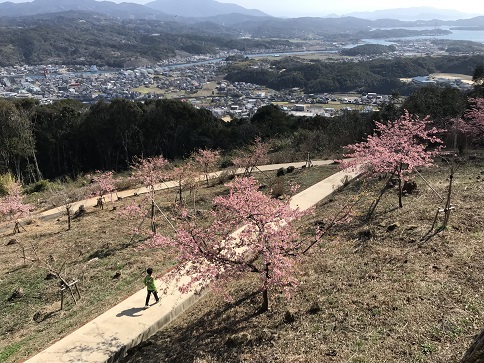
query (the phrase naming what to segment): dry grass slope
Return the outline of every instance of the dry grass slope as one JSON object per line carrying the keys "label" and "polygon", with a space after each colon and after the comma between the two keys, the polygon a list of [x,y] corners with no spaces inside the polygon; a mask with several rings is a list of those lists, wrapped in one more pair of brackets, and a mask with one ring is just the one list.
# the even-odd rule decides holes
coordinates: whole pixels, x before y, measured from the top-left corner
{"label": "dry grass slope", "polygon": [[[142,280],[146,266],[153,264],[158,274],[164,272],[175,263],[165,251],[136,249],[144,241],[138,236],[133,237],[133,229],[140,225],[140,220],[127,221],[120,218],[117,212],[128,203],[142,201],[142,195],[113,202],[106,202],[104,210],[89,208],[84,216],[73,220],[71,230],[67,231],[66,216],[50,220],[40,220],[33,217],[22,224],[27,230],[13,236],[11,226],[1,225],[0,240],[0,337],[0,362],[16,362],[36,353],[100,314],[134,292],[143,288]],[[287,184],[291,181],[300,184],[303,189],[334,173],[336,166],[310,168],[305,170],[300,169],[284,177]],[[68,294],[65,298],[65,307],[60,311],[60,291],[59,280],[49,275],[47,265],[62,271],[66,279],[78,279],[82,299],[75,305]],[[195,204],[197,209],[203,210],[211,208],[211,201],[215,195],[228,192],[224,185],[214,185],[208,188],[202,186],[197,193]],[[175,191],[158,192],[157,203],[167,215],[172,210],[175,197]],[[261,182],[271,185],[276,171],[259,175]],[[158,230],[169,232],[169,227],[160,215]],[[46,200],[52,196],[38,194],[37,198]],[[143,228],[149,228],[149,222],[144,220]],[[11,297],[16,290],[17,296]]]}
{"label": "dry grass slope", "polygon": [[[453,202],[456,208],[446,229],[425,238],[433,222],[435,211],[444,204],[423,181],[418,179],[419,192],[405,197],[404,208],[398,210],[396,192],[389,189],[381,202],[373,219],[367,223],[364,218],[372,198],[381,186],[381,182],[358,181],[319,205],[315,214],[302,222],[302,228],[311,231],[355,195],[369,195],[358,206],[352,222],[334,229],[307,257],[302,266],[301,283],[296,294],[288,302],[276,294],[271,296],[273,304],[270,312],[262,315],[255,314],[261,302],[253,280],[238,281],[233,287],[236,301],[227,305],[219,296],[208,294],[184,316],[133,351],[123,362],[195,362],[199,363],[226,362],[300,362],[308,363],[331,362],[372,363],[391,362],[436,362],[443,363],[458,362],[484,324],[484,250],[482,246],[484,239],[484,166],[482,157],[477,160],[460,165],[456,175]],[[449,171],[443,162],[439,168],[421,171],[438,195],[445,196]]]}

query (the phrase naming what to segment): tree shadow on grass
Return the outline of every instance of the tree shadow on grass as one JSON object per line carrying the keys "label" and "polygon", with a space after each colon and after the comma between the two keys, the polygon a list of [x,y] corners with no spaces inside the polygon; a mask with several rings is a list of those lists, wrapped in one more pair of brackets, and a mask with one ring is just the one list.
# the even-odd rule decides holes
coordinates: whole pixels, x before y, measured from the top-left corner
{"label": "tree shadow on grass", "polygon": [[99,249],[87,256],[86,261],[88,261],[94,259],[103,259],[114,255],[118,252],[133,247],[134,243],[123,243],[121,245],[109,248],[110,247],[103,247]]}
{"label": "tree shadow on grass", "polygon": [[33,319],[36,323],[40,323],[49,319],[60,314],[62,310],[60,308],[53,311],[44,312],[42,311],[38,311],[38,312],[34,314]]}
{"label": "tree shadow on grass", "polygon": [[[119,362],[126,363],[142,362],[146,363],[171,362],[193,362],[198,357],[212,357],[221,362],[236,362],[239,355],[249,347],[259,343],[265,336],[256,336],[253,332],[247,333],[247,327],[253,319],[260,315],[256,307],[262,301],[259,301],[260,291],[256,291],[242,297],[233,303],[217,306],[202,315],[192,319],[186,313],[177,319],[185,319],[189,323],[162,329],[147,341],[129,350],[127,356]],[[242,305],[250,304],[248,308],[252,312],[248,314]],[[193,310],[188,313],[200,314]],[[258,329],[262,335],[263,329]],[[202,300],[197,304],[204,304]]]}
{"label": "tree shadow on grass", "polygon": [[394,208],[389,208],[385,210],[377,212],[376,212],[370,217],[373,218],[382,217],[393,212],[400,209],[398,208],[400,207],[392,207]]}
{"label": "tree shadow on grass", "polygon": [[12,274],[18,272],[18,271],[26,269],[30,267],[30,266],[26,264],[21,264],[23,265],[19,265],[5,272],[6,275]]}
{"label": "tree shadow on grass", "polygon": [[475,363],[482,362],[484,359],[484,328],[480,333],[480,334],[476,336],[473,342],[466,352],[464,356],[461,361],[461,363]]}
{"label": "tree shadow on grass", "polygon": [[419,245],[421,246],[426,242],[427,242],[434,237],[444,231],[445,231],[445,229],[444,227],[440,227],[438,228],[429,230],[421,239]]}

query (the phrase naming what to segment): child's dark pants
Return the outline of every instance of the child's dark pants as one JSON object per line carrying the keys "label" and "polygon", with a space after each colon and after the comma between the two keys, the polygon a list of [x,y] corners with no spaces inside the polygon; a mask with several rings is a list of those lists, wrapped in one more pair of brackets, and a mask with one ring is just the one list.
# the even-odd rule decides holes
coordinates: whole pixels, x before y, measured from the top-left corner
{"label": "child's dark pants", "polygon": [[158,299],[157,291],[155,290],[147,290],[147,295],[146,299],[145,306],[148,306],[151,294],[153,293],[153,295],[155,298],[156,302],[158,302],[159,298]]}

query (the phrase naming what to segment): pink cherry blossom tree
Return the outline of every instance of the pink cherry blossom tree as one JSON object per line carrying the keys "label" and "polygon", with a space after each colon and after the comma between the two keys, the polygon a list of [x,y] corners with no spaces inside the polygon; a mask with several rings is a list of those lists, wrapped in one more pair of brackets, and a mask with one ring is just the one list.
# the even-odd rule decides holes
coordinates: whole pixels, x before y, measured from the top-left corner
{"label": "pink cherry blossom tree", "polygon": [[268,154],[270,150],[270,144],[262,142],[261,138],[257,137],[255,140],[254,144],[250,145],[248,149],[245,151],[240,152],[239,156],[233,159],[235,167],[244,169],[243,176],[245,177],[250,176],[252,172],[258,165],[262,165],[267,163],[269,159]]}
{"label": "pink cherry blossom tree", "polygon": [[209,184],[209,173],[215,171],[218,164],[221,158],[221,152],[218,150],[198,149],[193,155],[193,159],[199,169],[203,172],[208,187]]}
{"label": "pink cherry blossom tree", "polygon": [[390,173],[392,177],[397,176],[399,185],[399,208],[403,207],[402,198],[402,181],[407,179],[409,175],[416,171],[418,167],[426,167],[434,165],[433,158],[441,149],[443,141],[437,136],[445,131],[431,126],[429,117],[422,119],[405,111],[401,117],[394,121],[390,121],[386,124],[376,122],[375,133],[368,136],[366,141],[344,147],[350,152],[344,156],[352,159],[341,164],[342,168],[355,167],[361,164],[369,176],[381,173]]}
{"label": "pink cherry blossom tree", "polygon": [[[484,139],[484,98],[469,98],[468,100],[470,107],[464,114],[463,118],[455,118],[451,120],[449,131],[451,132],[454,139],[454,149],[460,152],[468,145],[468,139],[478,142],[482,142]],[[462,135],[465,139],[464,145],[463,143],[458,144],[458,140]]]}
{"label": "pink cherry blossom tree", "polygon": [[136,160],[132,167],[132,174],[131,178],[137,182],[142,184],[147,189],[146,198],[147,202],[150,204],[151,210],[150,214],[151,226],[153,232],[156,232],[155,207],[155,194],[157,185],[166,181],[168,176],[167,167],[169,163],[162,155],[157,157],[147,158],[143,158]]}
{"label": "pink cherry blossom tree", "polygon": [[299,234],[293,222],[304,213],[290,208],[288,200],[282,201],[272,198],[258,190],[259,184],[254,178],[235,178],[229,185],[230,189],[229,195],[216,197],[213,204],[213,209],[210,213],[210,223],[197,223],[194,216],[185,210],[180,214],[174,236],[168,237],[156,234],[150,243],[153,247],[171,247],[177,252],[179,264],[174,270],[179,281],[185,274],[191,277],[189,281],[180,286],[180,291],[185,292],[195,287],[203,287],[209,284],[230,299],[226,288],[228,283],[248,273],[253,273],[258,276],[263,299],[261,311],[266,311],[269,307],[269,290],[274,289],[281,290],[288,294],[297,284],[298,257],[297,251],[301,246],[298,238]]}
{"label": "pink cherry blossom tree", "polygon": [[130,241],[130,245],[136,236],[140,236],[144,240],[153,236],[153,228],[156,232],[156,227],[157,226],[153,227],[154,222],[154,217],[152,217],[151,222],[151,229],[149,233],[145,233],[142,229],[142,225],[146,219],[151,217],[151,210],[145,207],[145,205],[133,202],[122,208],[118,211],[118,215],[123,219],[127,221],[127,223],[132,222],[136,222],[136,225],[132,229],[132,235]]}
{"label": "pink cherry blossom tree", "polygon": [[189,162],[175,167],[168,172],[168,176],[169,180],[175,182],[176,192],[175,203],[183,204],[184,202],[183,192],[188,190],[193,194],[199,181],[199,175],[196,171],[193,162]]}
{"label": "pink cherry blossom tree", "polygon": [[464,117],[467,122],[465,123],[466,127],[465,131],[467,131],[470,135],[474,136],[475,140],[480,142],[484,140],[484,98],[470,98],[469,102],[471,105],[470,109],[464,114]]}
{"label": "pink cherry blossom tree", "polygon": [[111,203],[113,200],[112,193],[116,190],[115,183],[113,177],[113,171],[103,172],[97,171],[92,177],[92,183],[90,189],[92,195],[99,196],[98,203],[102,209],[103,205],[103,202],[105,195],[109,194]]}
{"label": "pink cherry blossom tree", "polygon": [[458,142],[461,135],[465,135],[466,143],[467,145],[467,138],[469,131],[468,127],[465,121],[462,118],[459,117],[455,118],[449,119],[448,130],[453,139],[453,145],[454,153],[461,153],[465,146]]}
{"label": "pink cherry blossom tree", "polygon": [[31,205],[23,202],[22,189],[20,184],[15,182],[7,185],[7,195],[0,198],[0,220],[9,222],[10,221],[15,221],[14,233],[18,233],[20,232],[18,220],[25,217],[29,215],[30,211],[35,208]]}

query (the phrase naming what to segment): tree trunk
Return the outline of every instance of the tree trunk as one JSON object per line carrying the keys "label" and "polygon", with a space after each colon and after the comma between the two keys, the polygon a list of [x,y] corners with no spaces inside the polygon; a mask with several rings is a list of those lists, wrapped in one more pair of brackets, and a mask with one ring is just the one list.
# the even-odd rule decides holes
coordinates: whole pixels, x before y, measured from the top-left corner
{"label": "tree trunk", "polygon": [[381,190],[379,195],[372,203],[368,211],[367,216],[367,220],[370,220],[374,213],[376,209],[376,208],[384,194],[388,187],[388,185],[392,179],[395,174],[395,172],[393,172],[390,176],[390,177],[386,182],[384,186]]}
{"label": "tree trunk", "polygon": [[399,177],[399,208],[403,208],[402,195],[402,181]]}
{"label": "tree trunk", "polygon": [[399,197],[399,208],[403,208],[402,195],[402,163],[400,163],[398,173],[399,189],[398,193]]}
{"label": "tree trunk", "polygon": [[482,330],[480,334],[469,348],[462,359],[460,363],[480,363],[484,362],[484,330]]}
{"label": "tree trunk", "polygon": [[398,167],[398,175],[397,173],[398,179],[398,206],[399,208],[403,208],[402,196],[403,192],[402,177],[402,170],[403,166],[401,162],[400,165]]}
{"label": "tree trunk", "polygon": [[18,158],[16,158],[14,162],[15,168],[15,170],[16,178],[19,183],[23,183],[23,181],[21,169],[20,165],[21,163],[19,156]]}
{"label": "tree trunk", "polygon": [[261,306],[260,311],[262,313],[267,312],[269,308],[268,293],[268,291],[266,287],[263,291],[263,302]]}
{"label": "tree trunk", "polygon": [[[269,304],[268,291],[267,286],[265,286],[262,292],[263,298],[263,302],[261,307],[259,311],[262,313],[267,312],[269,308]],[[268,263],[266,263],[265,268],[265,279],[266,283],[269,278],[269,268],[270,264]]]}
{"label": "tree trunk", "polygon": [[444,210],[444,217],[443,228],[446,228],[448,224],[450,218],[451,208],[451,199],[453,182],[454,172],[454,165],[452,162],[451,169],[451,173],[449,179],[449,185],[448,189],[447,198]]}
{"label": "tree trunk", "polygon": [[66,206],[67,218],[68,226],[68,230],[72,229],[71,228],[71,206],[69,205],[70,206]]}
{"label": "tree trunk", "polygon": [[34,148],[32,148],[32,155],[34,163],[35,169],[37,176],[37,181],[42,180],[42,174],[39,167],[36,155],[36,152]]}
{"label": "tree trunk", "polygon": [[208,167],[205,167],[204,173],[205,171],[205,176],[207,187],[209,186],[209,172]]}
{"label": "tree trunk", "polygon": [[155,204],[154,200],[152,200],[151,209],[151,228],[153,233],[156,233],[155,214]]}

